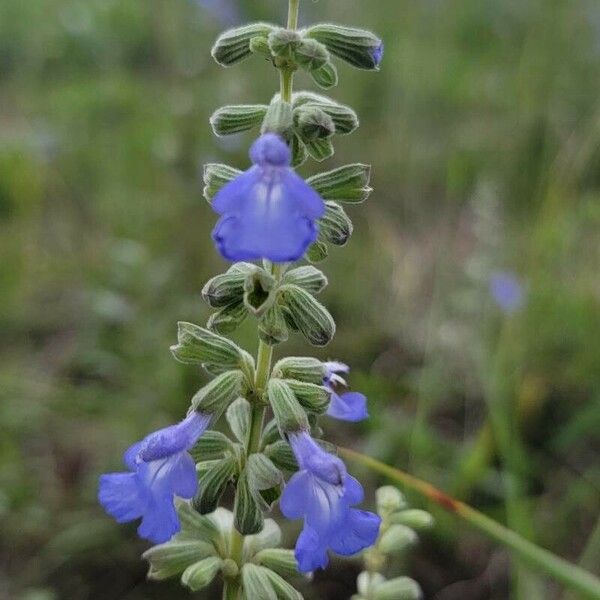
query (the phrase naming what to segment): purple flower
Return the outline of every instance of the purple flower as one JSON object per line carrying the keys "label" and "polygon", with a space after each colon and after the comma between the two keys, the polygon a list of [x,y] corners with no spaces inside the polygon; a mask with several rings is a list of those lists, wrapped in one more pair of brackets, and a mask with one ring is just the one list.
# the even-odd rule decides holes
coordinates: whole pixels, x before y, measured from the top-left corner
{"label": "purple flower", "polygon": [[174,495],[188,499],[193,497],[197,491],[198,481],[194,461],[188,452],[204,432],[212,417],[194,411],[178,424],[156,431],[130,447],[124,454],[124,462],[130,472],[104,474],[100,477],[98,499],[103,508],[120,523],[127,522],[142,518],[138,531],[139,535],[155,543],[162,543],[167,541],[181,529],[174,505]]}
{"label": "purple flower", "polygon": [[241,10],[237,0],[199,0],[200,7],[210,13],[224,26],[229,26],[241,21]]}
{"label": "purple flower", "polygon": [[300,470],[292,476],[285,488],[280,501],[281,512],[289,519],[304,518],[304,527],[296,543],[295,555],[301,572],[310,572],[328,565],[328,549],[345,556],[352,555],[374,544],[379,533],[380,519],[377,515],[350,507],[363,501],[364,495],[363,489],[359,482],[348,474],[344,463],[337,457],[324,451],[305,431],[289,433],[289,441],[297,460]]}
{"label": "purple flower", "polygon": [[507,313],[513,313],[524,305],[525,295],[523,287],[520,281],[513,273],[507,272],[496,272],[491,275],[489,286],[491,295],[498,306]]}
{"label": "purple flower", "polygon": [[339,395],[336,390],[338,386],[347,386],[346,381],[339,373],[345,374],[349,373],[350,369],[346,364],[333,361],[324,363],[326,374],[324,378],[324,385],[331,393],[331,401],[327,413],[330,416],[342,420],[353,422],[358,422],[368,418],[367,403],[367,399],[365,395],[357,392],[345,392]]}
{"label": "purple flower", "polygon": [[307,249],[317,239],[318,229],[315,221],[324,214],[325,206],[320,196],[300,177],[290,167],[291,153],[284,141],[277,135],[269,133],[260,137],[252,146],[250,156],[254,165],[222,188],[213,199],[213,208],[221,217],[213,231],[213,238],[220,253],[230,261],[242,261],[264,258],[276,262],[292,262],[302,257]]}
{"label": "purple flower", "polygon": [[376,67],[379,67],[384,55],[384,44],[382,40],[379,45],[373,48],[372,52],[372,56],[374,63]]}

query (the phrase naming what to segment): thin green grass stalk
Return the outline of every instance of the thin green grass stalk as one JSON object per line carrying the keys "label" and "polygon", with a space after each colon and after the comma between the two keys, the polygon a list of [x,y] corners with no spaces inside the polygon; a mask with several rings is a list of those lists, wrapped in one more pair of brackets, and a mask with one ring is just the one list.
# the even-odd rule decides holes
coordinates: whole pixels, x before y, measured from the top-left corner
{"label": "thin green grass stalk", "polygon": [[339,448],[341,455],[370,469],[419,494],[486,535],[491,539],[507,548],[526,565],[552,578],[569,589],[579,594],[581,598],[600,600],[600,579],[591,573],[534,544],[520,535],[464,503],[449,496],[431,484],[387,464],[347,448]]}

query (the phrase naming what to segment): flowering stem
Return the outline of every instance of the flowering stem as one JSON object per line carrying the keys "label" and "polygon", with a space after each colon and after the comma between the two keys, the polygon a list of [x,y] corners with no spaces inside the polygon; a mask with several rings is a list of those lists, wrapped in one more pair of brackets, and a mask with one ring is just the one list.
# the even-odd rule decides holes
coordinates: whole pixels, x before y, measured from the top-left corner
{"label": "flowering stem", "polygon": [[370,457],[347,448],[340,448],[340,454],[373,470],[418,493],[450,513],[460,518],[492,539],[508,548],[525,563],[553,578],[572,590],[578,592],[582,598],[600,600],[600,578],[538,546],[511,530],[462,502],[449,496],[431,484]]}

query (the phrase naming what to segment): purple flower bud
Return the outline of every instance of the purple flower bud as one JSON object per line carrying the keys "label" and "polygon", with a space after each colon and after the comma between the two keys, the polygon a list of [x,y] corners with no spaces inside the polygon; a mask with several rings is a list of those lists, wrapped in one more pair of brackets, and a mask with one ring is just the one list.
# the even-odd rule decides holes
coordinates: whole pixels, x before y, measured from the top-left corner
{"label": "purple flower bud", "polygon": [[167,541],[181,529],[174,505],[174,495],[187,499],[192,498],[197,490],[198,480],[194,461],[188,452],[205,431],[211,419],[210,415],[203,414],[193,411],[179,424],[156,431],[129,448],[124,455],[124,462],[130,472],[104,474],[100,477],[98,499],[103,508],[120,523],[142,518],[138,531],[140,536],[156,543],[162,543]]}
{"label": "purple flower bud", "polygon": [[376,67],[379,67],[384,55],[384,45],[383,41],[378,45],[380,46],[375,47],[372,51],[373,62],[375,63]]}
{"label": "purple flower bud", "polygon": [[326,372],[323,383],[326,388],[331,392],[331,401],[327,413],[330,416],[342,420],[353,422],[358,422],[368,418],[367,401],[366,395],[356,392],[346,392],[339,394],[336,391],[339,386],[347,387],[345,379],[339,373],[349,373],[350,369],[346,364],[336,361],[323,363]]}
{"label": "purple flower bud", "polygon": [[241,261],[265,258],[274,262],[292,262],[302,257],[308,248],[317,238],[318,230],[316,222],[325,212],[325,205],[320,196],[290,167],[291,153],[284,141],[277,134],[267,133],[259,138],[252,146],[250,153],[254,166],[225,185],[216,195],[213,201],[213,209],[222,216],[213,231],[213,238],[220,253],[228,260]]}
{"label": "purple flower bud", "polygon": [[518,278],[513,273],[507,272],[497,272],[492,274],[489,285],[490,293],[498,306],[506,313],[513,313],[524,305],[525,298],[525,293],[522,285]]}
{"label": "purple flower bud", "polygon": [[337,457],[324,451],[310,436],[307,432],[301,431],[289,435],[289,441],[298,463],[300,470],[293,475],[285,488],[280,501],[281,512],[289,519],[304,518],[304,528],[297,541],[295,552],[300,571],[307,572],[326,567],[328,563],[328,549],[348,557],[374,544],[379,533],[380,519],[377,515],[350,507],[363,501],[364,495],[363,489],[359,482],[348,474],[344,463]]}

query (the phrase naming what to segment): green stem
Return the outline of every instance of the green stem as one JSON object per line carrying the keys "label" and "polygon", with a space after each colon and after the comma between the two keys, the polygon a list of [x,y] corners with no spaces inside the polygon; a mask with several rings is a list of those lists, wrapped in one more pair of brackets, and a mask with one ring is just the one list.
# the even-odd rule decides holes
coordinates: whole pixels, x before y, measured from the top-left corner
{"label": "green stem", "polygon": [[526,564],[553,578],[570,589],[579,593],[582,598],[600,600],[600,578],[538,546],[464,503],[449,496],[429,483],[372,458],[346,448],[340,448],[340,453],[347,458],[367,467],[418,493],[485,534],[493,540],[505,546]]}
{"label": "green stem", "polygon": [[298,25],[299,10],[300,0],[289,0],[288,9],[288,13],[287,28],[293,30],[297,29]]}
{"label": "green stem", "polygon": [[[235,561],[239,568],[241,569],[243,562],[243,556],[244,536],[237,531],[235,527],[232,527],[230,541],[230,550],[229,555],[231,559]],[[240,588],[239,576],[235,578],[225,579],[223,591],[223,600],[238,600]]]}

